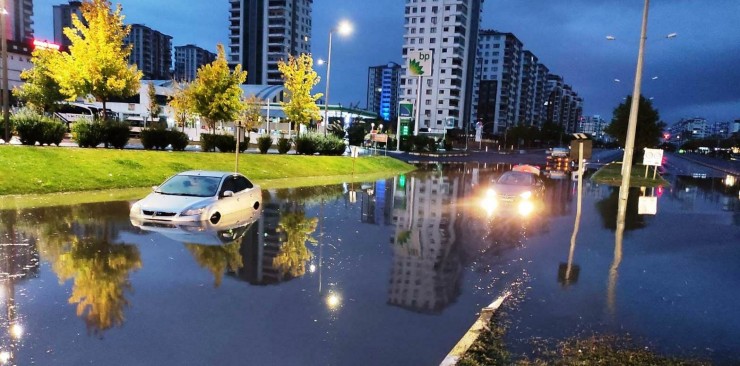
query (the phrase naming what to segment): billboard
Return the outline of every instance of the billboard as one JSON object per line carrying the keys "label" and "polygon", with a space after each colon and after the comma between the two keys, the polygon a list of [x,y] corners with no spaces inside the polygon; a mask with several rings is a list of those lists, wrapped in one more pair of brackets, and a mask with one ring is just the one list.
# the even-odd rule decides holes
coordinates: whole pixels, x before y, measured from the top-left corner
{"label": "billboard", "polygon": [[433,50],[413,50],[408,52],[406,68],[408,76],[432,76],[433,54]]}

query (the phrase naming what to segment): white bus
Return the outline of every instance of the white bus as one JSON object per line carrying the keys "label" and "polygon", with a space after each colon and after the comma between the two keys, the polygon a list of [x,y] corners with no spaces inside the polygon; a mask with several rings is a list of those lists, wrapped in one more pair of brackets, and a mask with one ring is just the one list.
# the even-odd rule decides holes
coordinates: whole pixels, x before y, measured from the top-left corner
{"label": "white bus", "polygon": [[[95,117],[100,115],[101,108],[81,103],[76,103],[73,102],[69,103],[64,103],[59,105],[54,115],[67,124],[68,130],[71,130],[72,124],[81,118],[94,119]],[[114,113],[108,109],[106,115],[109,117],[113,117]]]}

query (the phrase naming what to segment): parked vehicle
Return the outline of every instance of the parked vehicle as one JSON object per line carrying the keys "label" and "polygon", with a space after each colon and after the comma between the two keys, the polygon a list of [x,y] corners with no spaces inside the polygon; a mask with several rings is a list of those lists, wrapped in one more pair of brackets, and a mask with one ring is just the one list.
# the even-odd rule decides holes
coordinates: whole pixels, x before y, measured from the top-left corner
{"label": "parked vehicle", "polygon": [[130,211],[130,218],[135,219],[170,222],[184,222],[209,221],[215,225],[228,215],[237,214],[243,211],[257,210],[261,207],[262,195],[260,187],[254,184],[243,175],[231,172],[209,171],[186,171],[173,176],[157,187],[148,196],[132,205]]}
{"label": "parked vehicle", "polygon": [[[68,125],[67,126],[68,130],[71,130],[72,124],[82,118],[93,119],[97,116],[100,116],[102,109],[94,106],[81,103],[71,102],[59,104],[54,115]],[[110,110],[106,110],[106,117],[113,117],[116,115]]]}
{"label": "parked vehicle", "polygon": [[131,218],[131,224],[143,231],[158,233],[177,242],[200,245],[213,245],[217,246],[232,243],[244,237],[249,231],[252,226],[261,216],[262,210],[261,207],[255,210],[242,210],[235,214],[225,216],[217,223],[213,225],[210,221],[190,222],[165,222],[145,219]]}

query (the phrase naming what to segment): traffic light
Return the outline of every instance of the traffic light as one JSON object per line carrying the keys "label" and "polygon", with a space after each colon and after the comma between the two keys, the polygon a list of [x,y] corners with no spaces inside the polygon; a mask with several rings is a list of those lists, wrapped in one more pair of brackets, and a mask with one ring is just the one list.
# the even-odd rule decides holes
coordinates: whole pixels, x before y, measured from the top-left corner
{"label": "traffic light", "polygon": [[400,175],[399,178],[398,183],[398,187],[401,188],[405,188],[406,182],[406,176],[404,175]]}

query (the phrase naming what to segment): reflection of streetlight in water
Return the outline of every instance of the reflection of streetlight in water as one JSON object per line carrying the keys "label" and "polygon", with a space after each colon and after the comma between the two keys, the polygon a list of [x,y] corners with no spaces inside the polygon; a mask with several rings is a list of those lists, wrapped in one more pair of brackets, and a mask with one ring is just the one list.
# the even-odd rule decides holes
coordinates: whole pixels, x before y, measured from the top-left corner
{"label": "reflection of streetlight in water", "polygon": [[331,292],[330,292],[327,297],[326,299],[326,303],[330,310],[335,310],[341,306],[341,298],[337,293]]}

